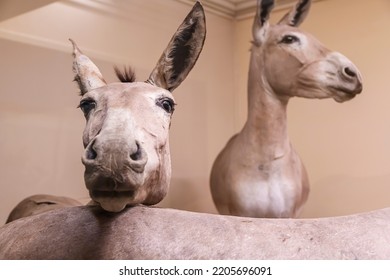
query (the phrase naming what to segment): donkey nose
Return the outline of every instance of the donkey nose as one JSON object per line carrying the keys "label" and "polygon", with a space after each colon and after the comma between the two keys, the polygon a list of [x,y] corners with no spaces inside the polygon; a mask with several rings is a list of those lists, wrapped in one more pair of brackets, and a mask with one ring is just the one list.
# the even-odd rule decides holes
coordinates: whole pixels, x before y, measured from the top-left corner
{"label": "donkey nose", "polygon": [[105,141],[101,140],[98,136],[89,143],[86,148],[83,156],[82,161],[84,165],[92,165],[106,166],[111,168],[114,166],[121,168],[126,166],[131,168],[134,172],[141,173],[143,172],[148,159],[147,154],[141,144],[137,141],[130,142],[118,141]]}
{"label": "donkey nose", "polygon": [[345,84],[349,88],[356,94],[361,92],[362,90],[362,78],[360,73],[356,66],[346,57],[343,55],[337,52],[332,52],[329,57],[329,58],[332,63],[336,68],[339,76]]}
{"label": "donkey nose", "polygon": [[350,84],[354,86],[354,90],[353,90],[355,94],[359,94],[362,90],[362,80],[360,74],[357,69],[353,66],[346,66],[342,68],[341,75],[343,78],[343,80]]}

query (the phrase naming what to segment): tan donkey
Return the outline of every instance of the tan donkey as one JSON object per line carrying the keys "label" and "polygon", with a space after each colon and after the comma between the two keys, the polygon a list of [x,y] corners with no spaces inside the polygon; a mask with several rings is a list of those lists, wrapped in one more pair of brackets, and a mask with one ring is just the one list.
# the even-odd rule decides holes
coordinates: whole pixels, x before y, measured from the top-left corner
{"label": "tan donkey", "polygon": [[43,194],[36,194],[38,195],[33,195],[26,198],[16,205],[9,215],[7,219],[6,223],[9,223],[15,220],[25,217],[36,215],[53,210],[61,208],[78,206],[82,206],[82,203],[74,199],[67,197],[58,196]]}
{"label": "tan donkey", "polygon": [[318,98],[332,98],[338,102],[343,102],[353,98],[362,91],[362,82],[360,73],[354,64],[341,54],[329,50],[313,37],[297,28],[302,23],[309,11],[311,0],[302,0],[274,26],[267,21],[274,4],[272,0],[259,1],[253,25],[253,39],[251,51],[248,84],[248,113],[247,120],[242,130],[231,138],[214,162],[210,179],[211,192],[215,205],[221,214],[255,217],[274,217],[278,218],[297,217],[309,194],[309,181],[304,165],[289,141],[287,126],[287,105],[291,97]]}
{"label": "tan donkey", "polygon": [[[82,53],[73,40],[73,69],[81,94],[80,107],[86,119],[86,126],[83,133],[83,142],[85,150],[82,159],[85,169],[84,179],[93,203],[97,204],[107,211],[119,212],[129,205],[143,204],[148,205],[156,204],[164,198],[168,190],[171,176],[171,166],[168,134],[172,115],[175,108],[175,101],[171,92],[179,86],[194,66],[202,50],[206,34],[205,14],[201,4],[197,2],[173,36],[147,80],[143,82],[135,82],[135,74],[129,69],[123,73],[115,68],[120,83],[107,84],[98,68],[87,56]],[[7,222],[20,218],[64,207],[69,207],[82,204],[72,199],[47,195],[36,195],[24,199],[12,211]]]}
{"label": "tan donkey", "polygon": [[314,219],[273,219],[253,218],[208,214],[141,206],[128,207],[119,213],[109,213],[96,206],[83,206],[63,208],[18,220],[0,227],[0,259],[142,259],[229,259],[298,259],[332,259],[390,259],[390,208],[349,216]]}
{"label": "tan donkey", "polygon": [[99,70],[87,56],[83,55],[74,42],[74,63],[73,67],[82,95],[80,107],[86,117],[86,125],[83,135],[83,140],[85,151],[82,157],[82,161],[85,166],[85,182],[91,198],[103,208],[108,211],[117,212],[122,210],[128,205],[144,204],[149,205],[157,204],[164,198],[168,190],[171,176],[171,166],[168,134],[172,115],[175,108],[175,102],[171,92],[184,80],[196,62],[203,47],[206,33],[204,10],[198,1],[176,32],[146,82],[134,82],[134,73],[130,72],[124,73],[117,72],[121,83],[106,84]]}

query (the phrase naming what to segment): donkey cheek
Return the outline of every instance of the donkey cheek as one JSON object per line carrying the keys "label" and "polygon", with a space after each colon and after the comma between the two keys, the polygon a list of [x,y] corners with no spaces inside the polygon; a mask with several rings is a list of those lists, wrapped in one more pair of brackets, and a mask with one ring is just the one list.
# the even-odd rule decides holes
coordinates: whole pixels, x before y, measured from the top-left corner
{"label": "donkey cheek", "polygon": [[[143,204],[148,205],[154,205],[160,202],[164,199],[167,194],[169,187],[169,185],[170,184],[159,181],[161,182],[157,182],[153,185],[154,187],[148,193],[148,195],[146,199],[144,200]],[[158,186],[158,188],[155,187]]]}

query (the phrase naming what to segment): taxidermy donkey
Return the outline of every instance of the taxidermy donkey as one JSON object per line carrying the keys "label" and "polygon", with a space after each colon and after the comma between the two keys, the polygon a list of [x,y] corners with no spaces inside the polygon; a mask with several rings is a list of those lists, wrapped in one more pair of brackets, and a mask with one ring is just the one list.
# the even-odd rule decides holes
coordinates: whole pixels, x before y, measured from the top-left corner
{"label": "taxidermy donkey", "polygon": [[310,0],[302,0],[275,25],[271,25],[268,20],[275,1],[267,0],[259,0],[252,31],[253,37],[250,60],[248,84],[248,117],[243,129],[231,138],[216,159],[213,165],[210,178],[210,189],[215,204],[220,214],[256,217],[280,218],[297,217],[308,197],[309,191],[308,175],[300,158],[290,143],[287,130],[287,107],[289,99],[295,96],[307,98],[332,98],[338,102],[343,102],[353,98],[362,91],[362,81],[360,73],[354,64],[343,55],[329,50],[311,35],[298,29],[308,13],[311,4]]}
{"label": "taxidermy donkey", "polygon": [[[185,79],[197,61],[204,44],[206,33],[205,13],[201,4],[197,2],[174,34],[146,82],[136,82],[134,73],[130,68],[123,73],[116,68],[117,75],[121,82],[117,83],[107,84],[97,66],[81,51],[72,39],[74,60],[73,68],[81,93],[80,107],[86,119],[86,126],[83,133],[84,152],[81,159],[85,167],[84,179],[92,201],[107,211],[114,212],[122,211],[126,206],[139,204],[152,205],[161,201],[167,193],[171,176],[171,166],[168,134],[175,103],[172,93]],[[72,199],[47,195],[39,195],[26,198],[13,209],[7,222],[23,217],[63,207],[82,204]]]}

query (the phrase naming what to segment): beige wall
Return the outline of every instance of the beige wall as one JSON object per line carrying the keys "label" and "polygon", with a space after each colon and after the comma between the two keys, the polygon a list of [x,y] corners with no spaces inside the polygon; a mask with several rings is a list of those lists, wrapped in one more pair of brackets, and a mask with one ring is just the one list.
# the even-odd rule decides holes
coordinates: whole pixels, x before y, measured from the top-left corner
{"label": "beige wall", "polygon": [[[75,39],[83,50],[93,58],[109,82],[114,80],[112,64],[130,64],[136,69],[139,80],[145,79],[175,30],[189,10],[188,6],[175,1],[147,0],[133,0],[131,7],[98,6],[105,1],[89,1],[89,6],[79,5],[80,1],[60,1],[13,18],[0,22],[0,179],[1,200],[0,207],[0,224],[15,204],[26,196],[38,193],[47,193],[88,199],[82,179],[83,168],[79,158],[82,151],[81,136],[84,123],[82,115],[76,108],[79,98],[72,79],[69,37]],[[364,77],[364,93],[348,103],[339,104],[331,100],[314,100],[292,99],[289,105],[289,125],[291,140],[306,164],[312,184],[312,192],[304,213],[305,217],[340,215],[390,206],[390,134],[388,126],[390,122],[390,96],[387,89],[390,41],[387,31],[390,27],[390,2],[386,0],[329,0],[316,3],[302,28],[311,32],[330,48],[341,51],[357,64]],[[161,205],[175,208],[215,213],[208,188],[208,176],[213,160],[230,136],[242,127],[246,114],[246,84],[249,54],[251,19],[232,21],[207,13],[208,32],[205,47],[196,66],[185,82],[175,92],[178,107],[174,115],[171,130],[171,149],[173,174],[170,193]],[[273,21],[279,18],[285,11],[277,11],[272,16]]]}
{"label": "beige wall", "polygon": [[[390,206],[390,109],[390,88],[388,84],[390,73],[388,69],[390,62],[390,37],[387,33],[390,28],[390,0],[328,0],[314,3],[307,19],[301,27],[314,35],[328,47],[341,52],[353,61],[361,71],[364,79],[364,89],[362,94],[350,102],[339,104],[332,100],[312,100],[296,98],[290,101],[288,111],[288,121],[291,141],[300,154],[308,170],[312,189],[303,217],[313,217],[348,214]],[[237,78],[236,112],[238,129],[240,129],[246,118],[246,86],[252,19],[237,22],[235,37],[235,62]],[[283,16],[286,10],[273,13],[271,21],[276,22]]]}

